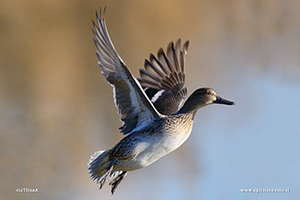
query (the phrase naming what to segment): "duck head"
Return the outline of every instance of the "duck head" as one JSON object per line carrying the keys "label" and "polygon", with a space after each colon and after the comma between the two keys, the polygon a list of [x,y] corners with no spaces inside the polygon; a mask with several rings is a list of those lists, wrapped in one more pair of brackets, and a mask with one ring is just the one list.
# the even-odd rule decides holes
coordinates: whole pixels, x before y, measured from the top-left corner
{"label": "duck head", "polygon": [[194,91],[187,100],[183,106],[180,110],[180,112],[191,112],[196,113],[198,110],[199,109],[205,106],[212,104],[217,104],[232,105],[236,104],[232,101],[230,101],[222,98],[211,88],[201,88]]}

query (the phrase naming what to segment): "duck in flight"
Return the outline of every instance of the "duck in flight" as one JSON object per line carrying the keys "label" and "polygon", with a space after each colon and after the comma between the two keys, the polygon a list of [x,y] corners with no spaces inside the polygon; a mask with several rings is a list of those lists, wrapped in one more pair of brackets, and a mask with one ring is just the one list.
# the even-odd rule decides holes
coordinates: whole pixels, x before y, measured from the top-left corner
{"label": "duck in flight", "polygon": [[96,54],[99,60],[98,64],[102,70],[102,74],[108,82],[113,87],[114,101],[123,122],[120,128],[122,133],[128,135],[110,149],[96,152],[91,156],[89,163],[89,171],[91,178],[99,183],[101,189],[107,178],[113,179],[110,183],[111,187],[111,192],[113,195],[116,189],[128,172],[146,167],[176,149],[184,143],[190,135],[192,129],[194,117],[198,110],[203,107],[212,104],[217,104],[234,105],[234,102],[223,99],[211,88],[200,88],[195,91],[185,100],[187,96],[187,90],[184,85],[185,81],[185,63],[189,41],[185,42],[182,47],[180,38],[175,44],[172,42],[168,45],[166,53],[161,48],[158,52],[157,57],[151,54],[149,60],[145,61],[144,69],[140,69],[140,78],[136,79],[127,67],[115,49],[109,36],[103,16],[100,8],[100,17],[96,14],[96,23],[93,21],[95,41],[94,42],[97,48]]}

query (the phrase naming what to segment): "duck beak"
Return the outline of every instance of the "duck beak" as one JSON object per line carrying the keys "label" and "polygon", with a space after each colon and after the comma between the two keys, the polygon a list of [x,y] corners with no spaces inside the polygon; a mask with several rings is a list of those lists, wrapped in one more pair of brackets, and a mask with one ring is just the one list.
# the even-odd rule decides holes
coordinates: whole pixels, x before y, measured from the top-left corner
{"label": "duck beak", "polygon": [[222,98],[219,96],[217,96],[217,99],[212,103],[221,104],[230,105],[234,105],[236,104],[232,101],[227,100]]}

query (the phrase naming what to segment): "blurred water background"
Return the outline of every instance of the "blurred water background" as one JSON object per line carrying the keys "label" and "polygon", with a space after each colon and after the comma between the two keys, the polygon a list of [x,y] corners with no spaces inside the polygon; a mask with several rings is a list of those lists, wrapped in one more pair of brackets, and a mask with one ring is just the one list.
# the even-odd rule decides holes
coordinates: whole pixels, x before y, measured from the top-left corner
{"label": "blurred water background", "polygon": [[[235,0],[151,1],[51,0],[0,1],[0,152],[0,191],[1,199],[106,199],[155,200],[205,199],[213,200],[224,199],[260,199],[297,199],[300,195],[300,165],[299,156],[300,124],[300,0]],[[189,94],[198,87],[208,86],[214,88],[222,97],[235,101],[236,105],[231,107],[215,105],[204,108],[198,112],[191,137],[182,147],[147,168],[129,173],[112,198],[107,184],[100,192],[96,183],[90,180],[87,169],[88,157],[95,151],[110,148],[123,137],[117,130],[121,123],[112,99],[112,89],[105,81],[101,74],[94,51],[91,19],[95,19],[95,10],[106,5],[107,9],[105,17],[109,32],[118,52],[134,74],[138,77],[138,69],[143,67],[144,60],[161,47],[166,48],[168,43],[178,39],[191,40],[187,59],[186,82]],[[240,189],[281,189],[290,189],[289,193],[243,193]],[[23,188],[39,189],[36,193],[15,192]]]}

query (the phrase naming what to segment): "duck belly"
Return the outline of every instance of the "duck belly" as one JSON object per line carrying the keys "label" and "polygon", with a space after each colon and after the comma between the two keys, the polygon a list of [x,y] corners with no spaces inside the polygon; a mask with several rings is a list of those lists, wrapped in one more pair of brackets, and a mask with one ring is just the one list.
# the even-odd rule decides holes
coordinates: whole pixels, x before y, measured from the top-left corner
{"label": "duck belly", "polygon": [[159,134],[155,137],[151,136],[152,137],[146,137],[138,142],[134,149],[137,155],[133,159],[127,160],[117,160],[115,168],[122,171],[130,171],[135,170],[146,167],[159,159],[164,156],[175,150],[179,147],[186,141],[192,131],[188,130],[186,132],[176,133],[171,133]]}

